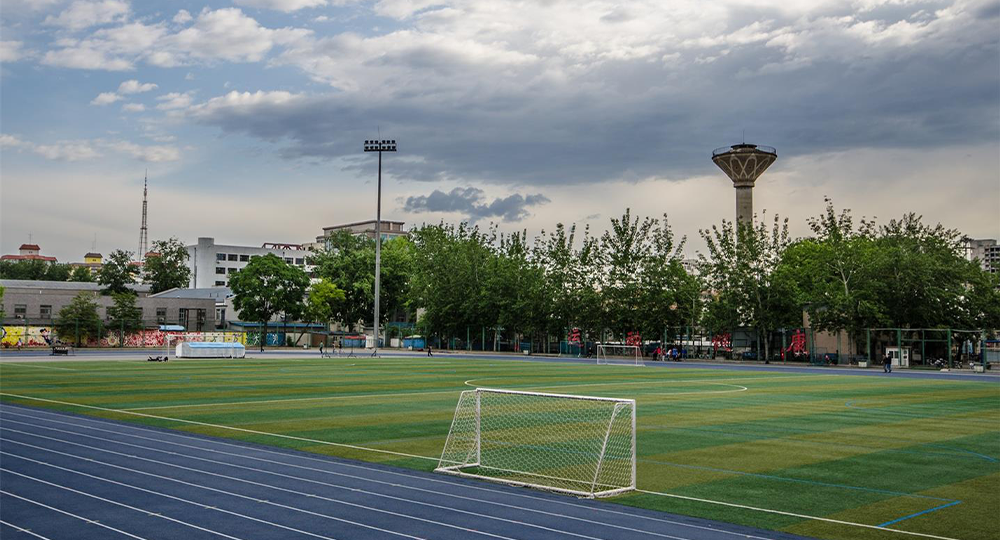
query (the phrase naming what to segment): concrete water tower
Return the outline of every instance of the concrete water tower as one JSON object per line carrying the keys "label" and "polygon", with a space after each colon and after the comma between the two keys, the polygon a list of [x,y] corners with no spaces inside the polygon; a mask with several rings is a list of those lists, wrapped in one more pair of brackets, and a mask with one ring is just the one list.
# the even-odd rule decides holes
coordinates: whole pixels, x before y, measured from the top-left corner
{"label": "concrete water tower", "polygon": [[737,222],[751,223],[753,219],[753,203],[752,192],[755,182],[763,173],[777,158],[776,149],[772,147],[742,143],[726,147],[719,148],[713,151],[712,159],[715,164],[723,170],[732,181],[736,192],[736,210]]}

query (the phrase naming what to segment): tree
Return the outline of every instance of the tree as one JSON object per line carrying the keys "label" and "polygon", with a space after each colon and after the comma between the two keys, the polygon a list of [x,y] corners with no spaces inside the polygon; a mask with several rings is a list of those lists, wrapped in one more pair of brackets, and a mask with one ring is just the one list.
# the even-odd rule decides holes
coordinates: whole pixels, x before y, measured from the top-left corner
{"label": "tree", "polygon": [[765,220],[752,223],[734,223],[723,220],[722,225],[699,231],[707,245],[709,256],[699,255],[714,297],[708,311],[709,322],[713,324],[715,330],[749,327],[757,334],[758,351],[762,343],[765,361],[769,360],[769,333],[781,327],[795,325],[801,318],[801,308],[797,305],[793,280],[780,266],[783,254],[790,243],[787,222],[775,215],[770,230]]}
{"label": "tree", "polygon": [[143,324],[141,319],[142,315],[141,309],[136,306],[136,296],[131,293],[115,293],[113,296],[113,306],[107,308],[108,328],[119,332],[119,342],[124,344],[125,339],[125,335],[142,330]]}
{"label": "tree", "polygon": [[93,293],[84,291],[78,294],[65,306],[60,311],[56,321],[55,328],[60,338],[67,338],[72,335],[78,348],[83,340],[96,339],[103,337],[103,329],[98,311],[98,306],[94,299]]}
{"label": "tree", "polygon": [[68,264],[50,263],[46,269],[45,275],[43,279],[49,281],[58,281],[63,282],[68,281],[72,270]]}
{"label": "tree", "polygon": [[5,279],[32,280],[57,281],[67,281],[70,274],[70,269],[68,265],[34,259],[26,259],[28,260],[6,261],[0,261],[0,278]]}
{"label": "tree", "polygon": [[171,238],[167,240],[154,241],[152,252],[146,258],[143,273],[144,282],[151,285],[151,294],[175,288],[183,288],[188,286],[190,278],[190,269],[187,264],[188,254],[186,247],[176,238]]}
{"label": "tree", "polygon": [[125,293],[134,294],[134,291],[128,286],[135,282],[133,274],[135,270],[132,259],[132,253],[124,250],[115,250],[108,257],[104,263],[101,270],[98,281],[104,288],[101,294],[110,295],[118,293]]}
{"label": "tree", "polygon": [[289,318],[298,318],[304,307],[303,301],[310,279],[303,270],[296,266],[290,265],[272,253],[253,259],[242,269],[235,273],[229,282],[234,295],[233,304],[240,314],[241,319],[251,321],[259,321],[262,329],[260,347],[263,352],[266,341],[268,323],[275,315],[283,313]]}
{"label": "tree", "polygon": [[[308,323],[319,322],[328,327],[345,299],[345,293],[328,280],[324,279],[310,286],[304,311],[304,318]],[[298,338],[301,339],[302,333]]]}
{"label": "tree", "polygon": [[69,281],[76,282],[93,282],[94,278],[90,268],[83,266],[78,266],[73,269],[70,275]]}
{"label": "tree", "polygon": [[5,287],[0,286],[0,324],[2,324],[5,318],[5,312],[3,300],[4,299]]}

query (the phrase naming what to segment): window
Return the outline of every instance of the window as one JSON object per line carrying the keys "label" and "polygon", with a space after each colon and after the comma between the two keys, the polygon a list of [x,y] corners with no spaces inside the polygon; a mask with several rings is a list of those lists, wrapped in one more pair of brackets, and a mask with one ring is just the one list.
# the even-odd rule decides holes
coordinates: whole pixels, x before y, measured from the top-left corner
{"label": "window", "polygon": [[293,259],[289,257],[285,257],[284,260],[286,263],[291,264],[293,261]]}
{"label": "window", "polygon": [[298,265],[303,265],[304,263],[304,258],[296,258],[295,260],[295,264]]}
{"label": "window", "polygon": [[156,307],[156,314],[157,322],[161,324],[166,322],[166,313],[167,311],[165,307]]}
{"label": "window", "polygon": [[227,282],[223,281],[215,281],[215,286],[225,286]]}
{"label": "window", "polygon": [[217,253],[217,261],[225,261],[227,257],[227,254],[223,253]]}
{"label": "window", "polygon": [[178,324],[182,325],[186,327],[187,323],[188,315],[188,309],[184,308],[179,308]]}
{"label": "window", "polygon": [[15,318],[19,318],[22,319],[26,317],[26,304],[15,304],[14,308],[14,312]]}
{"label": "window", "polygon": [[43,319],[51,319],[52,306],[50,305],[40,305],[40,317]]}
{"label": "window", "polygon": [[215,273],[218,274],[225,274],[226,272],[225,268],[223,267],[216,267],[215,269]]}
{"label": "window", "polygon": [[238,255],[236,254],[228,254],[228,261],[237,261],[238,259]]}
{"label": "window", "polygon": [[240,262],[248,262],[250,259],[249,255],[240,255],[239,258]]}
{"label": "window", "polygon": [[234,268],[228,268],[228,274],[232,274],[238,271],[240,269]]}

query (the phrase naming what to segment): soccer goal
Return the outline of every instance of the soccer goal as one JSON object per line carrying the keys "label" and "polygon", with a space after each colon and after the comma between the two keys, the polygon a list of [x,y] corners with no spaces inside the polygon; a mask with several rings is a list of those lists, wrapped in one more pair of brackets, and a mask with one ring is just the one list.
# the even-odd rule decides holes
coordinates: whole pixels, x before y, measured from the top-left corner
{"label": "soccer goal", "polygon": [[635,400],[479,388],[462,392],[436,472],[589,497],[607,497],[635,489],[636,477]]}
{"label": "soccer goal", "polygon": [[635,345],[603,344],[597,344],[597,364],[616,364],[639,365],[645,365],[643,359],[640,347]]}

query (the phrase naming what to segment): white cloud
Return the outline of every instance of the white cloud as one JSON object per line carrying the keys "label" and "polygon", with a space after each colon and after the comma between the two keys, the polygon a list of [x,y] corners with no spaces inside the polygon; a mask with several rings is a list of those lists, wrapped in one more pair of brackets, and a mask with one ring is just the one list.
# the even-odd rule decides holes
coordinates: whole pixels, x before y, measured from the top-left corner
{"label": "white cloud", "polygon": [[16,62],[25,56],[25,52],[22,48],[24,42],[11,40],[6,40],[4,41],[0,41],[0,63],[11,62]]}
{"label": "white cloud", "polygon": [[133,79],[122,82],[119,86],[118,91],[119,94],[133,94],[147,92],[158,88],[158,85],[154,83],[141,83],[138,81]]}
{"label": "white cloud", "polygon": [[92,105],[96,105],[100,106],[107,105],[113,103],[122,99],[121,96],[113,92],[105,92],[101,93],[90,102]]}
{"label": "white cloud", "polygon": [[253,93],[232,91],[225,95],[213,98],[204,103],[199,104],[191,108],[189,112],[193,116],[210,116],[222,111],[238,114],[253,114],[254,108],[264,106],[283,105],[304,100],[305,96],[284,91],[273,91],[269,92],[259,91]]}
{"label": "white cloud", "polygon": [[254,8],[275,10],[285,12],[290,12],[302,9],[327,5],[327,0],[233,0],[234,4],[246,7]]}
{"label": "white cloud", "polygon": [[100,0],[96,1],[76,0],[56,17],[50,16],[46,17],[43,24],[63,27],[72,31],[82,30],[93,26],[121,22],[127,18],[129,10],[129,4],[122,0]]}
{"label": "white cloud", "polygon": [[157,109],[167,111],[180,109],[184,109],[190,106],[192,102],[192,92],[179,93],[177,92],[173,92],[159,96],[155,99],[162,102],[156,106]]}
{"label": "white cloud", "polygon": [[185,24],[193,19],[191,15],[187,10],[181,9],[172,19],[174,23],[181,24]]}
{"label": "white cloud", "polygon": [[46,52],[42,59],[42,64],[58,67],[114,71],[123,71],[132,69],[132,63],[127,59],[112,57],[104,51],[90,47],[85,46],[81,47],[69,47]]}
{"label": "white cloud", "polygon": [[165,145],[154,145],[144,146],[121,140],[92,139],[88,140],[60,141],[49,144],[41,144],[21,139],[15,135],[3,134],[0,138],[0,146],[29,151],[50,160],[65,161],[84,161],[103,157],[101,150],[109,150],[114,152],[128,155],[141,161],[152,162],[159,162],[176,161],[180,159],[180,151],[176,147]]}
{"label": "white cloud", "polygon": [[145,110],[145,106],[140,103],[127,103],[122,106],[122,112],[142,112]]}
{"label": "white cloud", "polygon": [[166,50],[175,56],[177,62],[185,62],[189,59],[212,60],[216,59],[234,62],[258,62],[277,44],[287,43],[310,34],[312,31],[301,29],[282,29],[274,30],[263,27],[257,21],[235,8],[225,8],[213,11],[203,10],[192,25],[165,39],[163,44]]}

